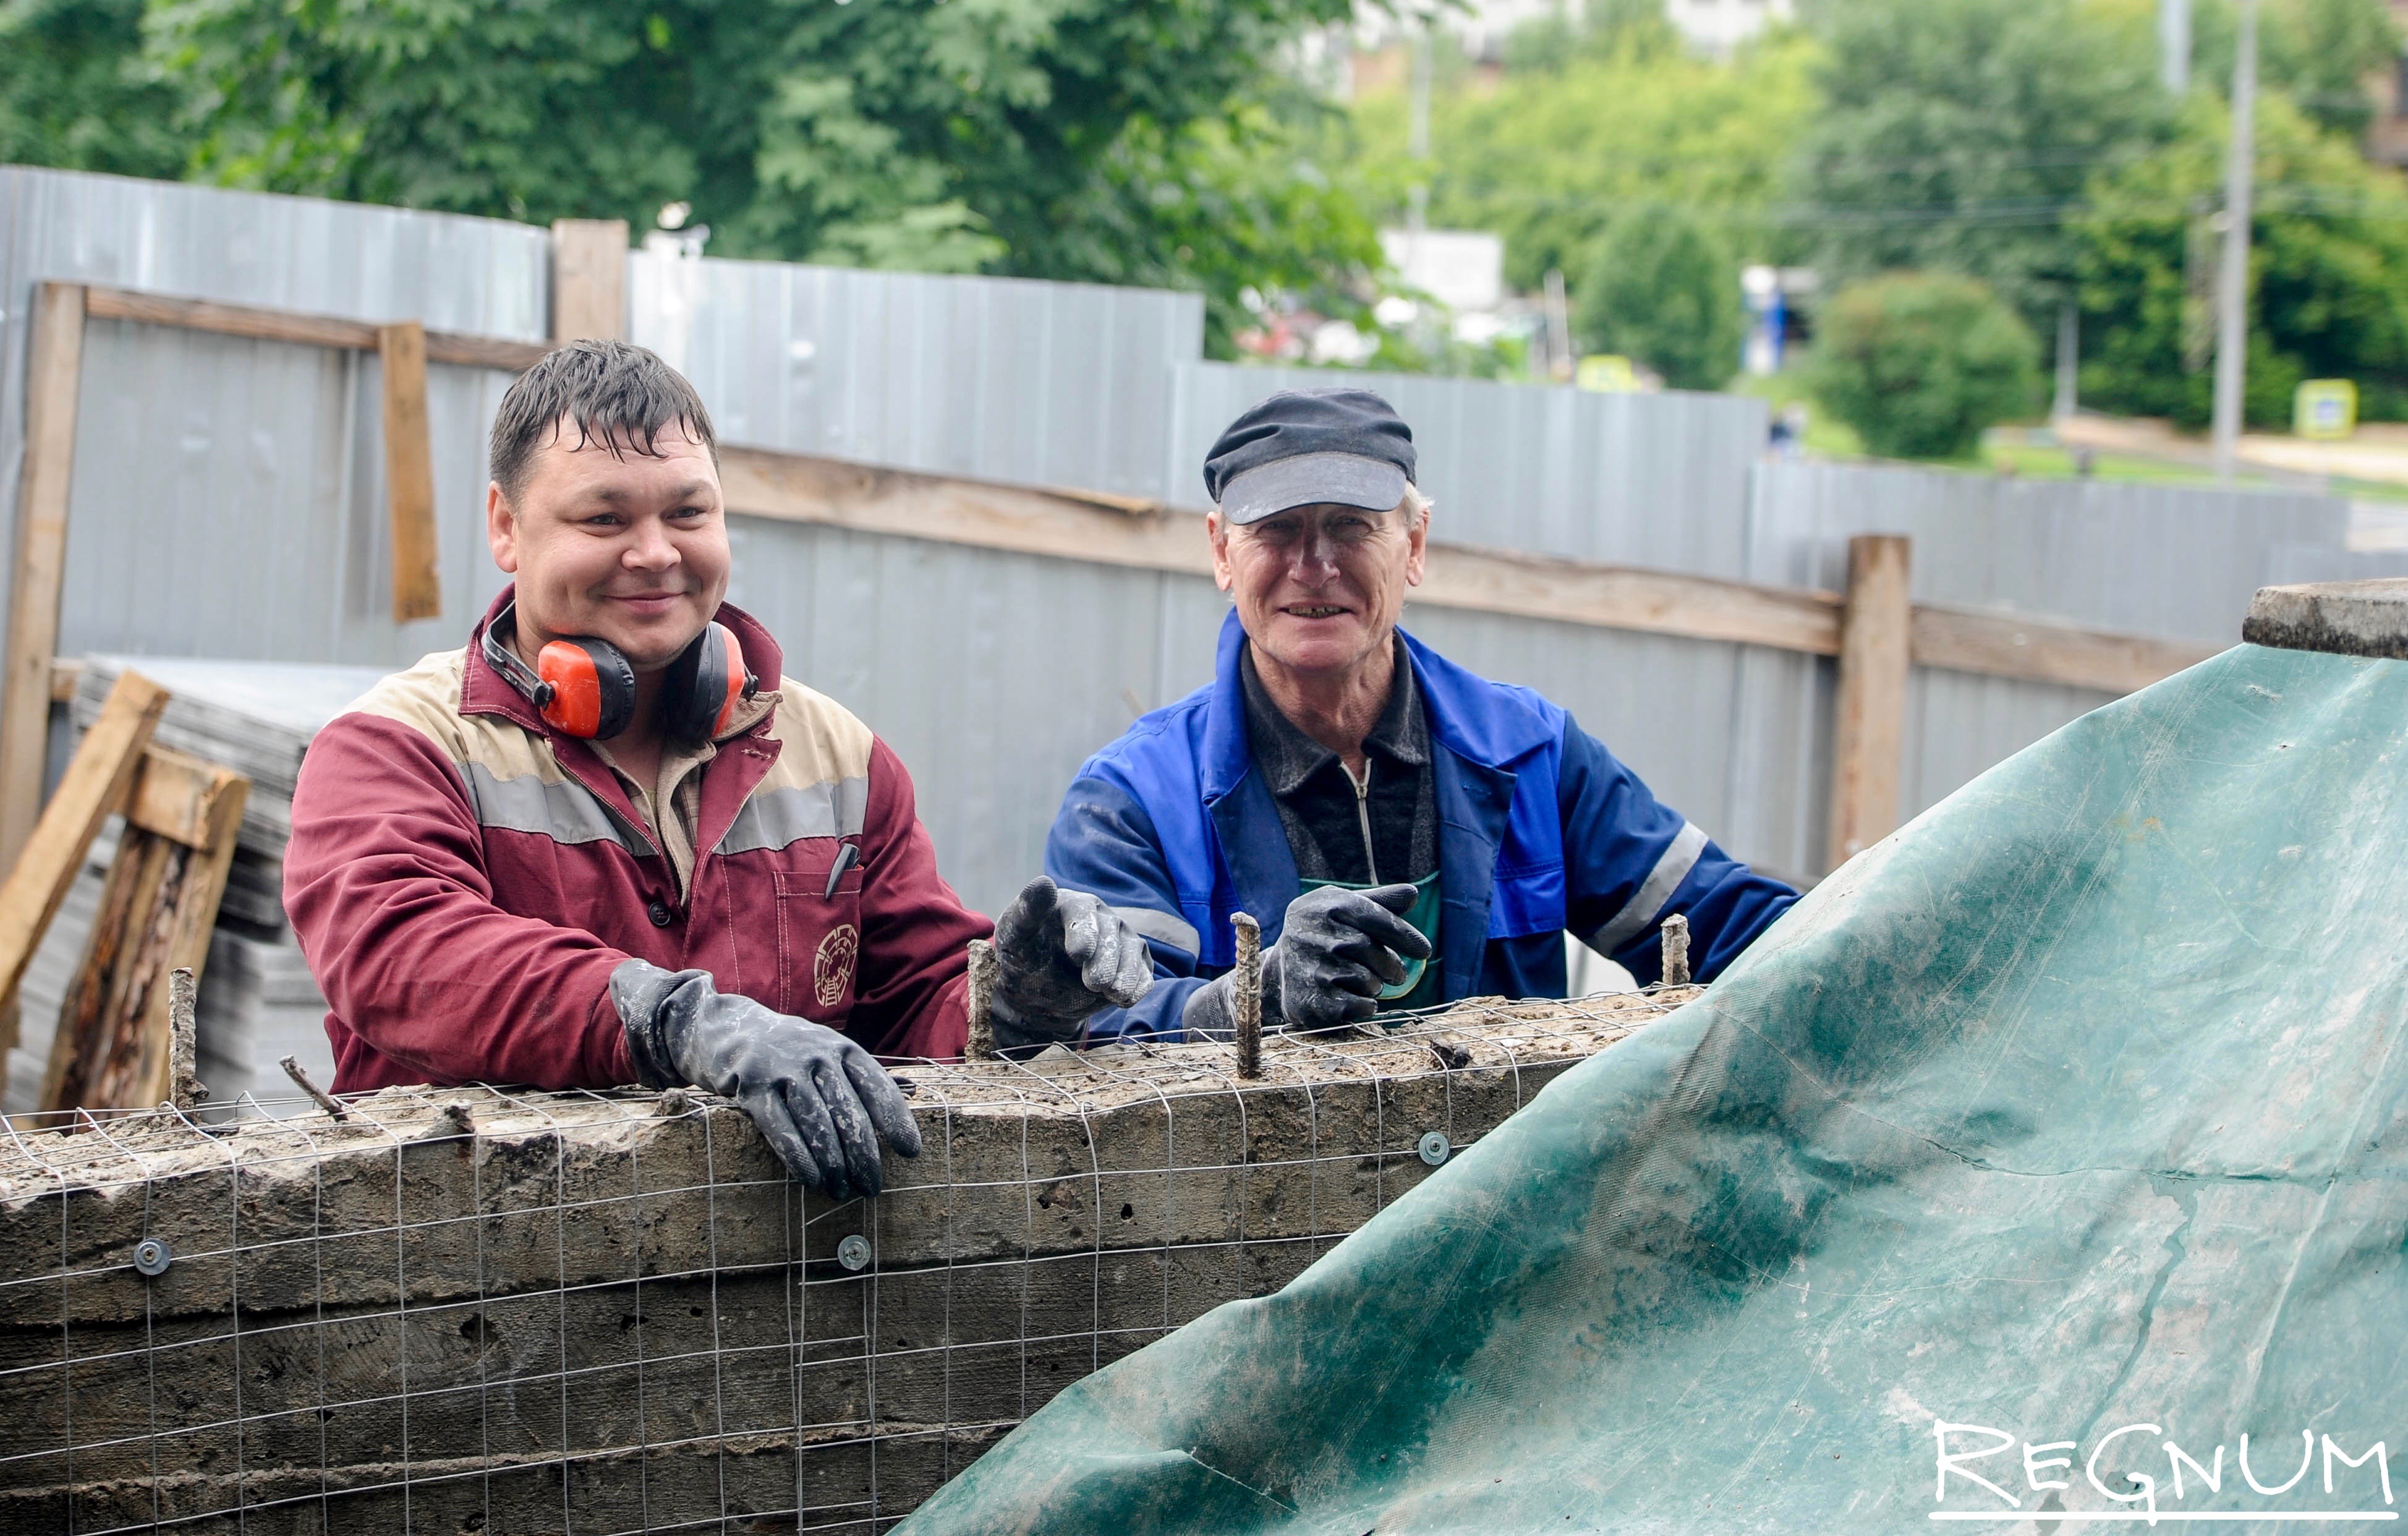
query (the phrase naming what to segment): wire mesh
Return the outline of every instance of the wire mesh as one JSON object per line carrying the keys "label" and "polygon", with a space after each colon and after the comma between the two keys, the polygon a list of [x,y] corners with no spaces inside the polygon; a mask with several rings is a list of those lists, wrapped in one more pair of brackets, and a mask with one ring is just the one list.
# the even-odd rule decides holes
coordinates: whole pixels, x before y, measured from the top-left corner
{"label": "wire mesh", "polygon": [[1675,991],[1536,1004],[1478,999],[1377,1032],[1267,1038],[1260,1079],[1240,1080],[1230,1045],[1125,1045],[1013,1062],[908,1064],[897,1070],[929,1144],[918,1160],[891,1159],[883,1196],[837,1205],[793,1184],[733,1105],[691,1090],[538,1093],[485,1087],[389,1089],[324,1113],[208,1123],[171,1110],[17,1118],[0,1149],[0,1529],[70,1532],[634,1531],[882,1531],[1063,1387],[1225,1301],[1269,1294],[1568,1068],[1692,995]]}

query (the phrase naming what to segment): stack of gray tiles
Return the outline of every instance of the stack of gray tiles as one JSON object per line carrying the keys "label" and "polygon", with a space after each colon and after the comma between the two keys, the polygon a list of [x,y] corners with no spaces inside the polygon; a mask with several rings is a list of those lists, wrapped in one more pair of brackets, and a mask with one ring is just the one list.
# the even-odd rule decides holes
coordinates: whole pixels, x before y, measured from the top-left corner
{"label": "stack of gray tiles", "polygon": [[[291,802],[302,759],[315,733],[383,675],[380,668],[204,659],[89,656],[70,710],[78,732],[91,725],[119,674],[129,666],[167,689],[171,696],[154,733],[155,743],[236,769],[251,781],[246,808],[196,1003],[200,1075],[221,1113],[249,1092],[271,1113],[306,1106],[279,1068],[279,1058],[291,1054],[322,1087],[331,1082],[334,1063],[323,1027],[324,1005],[285,917],[281,898],[283,855],[291,826]],[[113,818],[72,887],[22,984],[20,1045],[9,1054],[6,1110],[16,1113],[36,1107],[58,1012],[78,966],[116,841],[118,823]]]}

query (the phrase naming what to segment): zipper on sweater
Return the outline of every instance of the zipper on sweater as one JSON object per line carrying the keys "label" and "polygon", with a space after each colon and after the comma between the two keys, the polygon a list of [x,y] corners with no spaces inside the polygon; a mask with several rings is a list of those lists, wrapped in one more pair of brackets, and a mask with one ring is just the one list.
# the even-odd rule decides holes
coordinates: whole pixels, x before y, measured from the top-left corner
{"label": "zipper on sweater", "polygon": [[1367,756],[1363,774],[1359,782],[1340,759],[1340,765],[1354,791],[1357,803],[1358,820],[1364,845],[1369,885],[1377,886],[1379,883],[1371,825],[1368,815],[1368,797],[1371,760]]}

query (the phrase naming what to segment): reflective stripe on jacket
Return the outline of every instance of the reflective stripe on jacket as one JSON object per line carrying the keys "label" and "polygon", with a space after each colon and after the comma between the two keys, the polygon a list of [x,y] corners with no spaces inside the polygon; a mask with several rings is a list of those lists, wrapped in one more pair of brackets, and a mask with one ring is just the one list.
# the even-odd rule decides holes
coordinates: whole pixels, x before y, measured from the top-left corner
{"label": "reflective stripe on jacket", "polygon": [[[616,776],[584,742],[552,730],[480,654],[481,623],[465,650],[435,654],[381,683],[314,739],[300,774],[285,865],[285,907],[326,1001],[339,1090],[480,1081],[559,1088],[635,1082],[607,979],[624,958],[710,972],[718,988],[837,1027],[882,1056],[958,1056],[966,1041],[965,944],[992,931],[942,881],[901,762],[849,711],[787,679],[755,718],[720,740],[702,775],[689,897]],[[756,620],[727,605],[716,616],[736,634],[755,676],[781,679],[781,650]],[[835,880],[840,845],[851,842],[858,855]]]}
{"label": "reflective stripe on jacket", "polygon": [[[1440,843],[1440,950],[1444,996],[1563,997],[1568,980],[1561,935],[1567,929],[1648,983],[1660,977],[1657,928],[1674,912],[1689,917],[1695,974],[1709,981],[1797,898],[1785,884],[1754,874],[1666,805],[1562,710],[1530,690],[1480,679],[1406,635],[1405,645],[1430,719]],[[1177,1039],[1186,997],[1234,961],[1229,914],[1242,909],[1261,920],[1265,944],[1276,941],[1299,880],[1274,804],[1248,753],[1240,661],[1244,633],[1232,610],[1220,635],[1216,681],[1177,703],[1146,715],[1080,768],[1049,835],[1044,868],[1056,883],[1097,894],[1150,941],[1160,981],[1134,1009],[1104,1011],[1089,1023],[1090,1040],[1142,1032]]]}

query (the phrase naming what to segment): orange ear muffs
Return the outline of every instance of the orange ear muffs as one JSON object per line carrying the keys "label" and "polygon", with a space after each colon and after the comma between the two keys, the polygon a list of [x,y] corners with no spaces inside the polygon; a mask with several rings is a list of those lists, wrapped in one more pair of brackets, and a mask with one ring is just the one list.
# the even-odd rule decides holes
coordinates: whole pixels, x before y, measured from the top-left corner
{"label": "orange ear muffs", "polygon": [[[629,727],[635,713],[636,680],[631,662],[614,645],[595,638],[577,637],[547,642],[532,670],[502,639],[514,620],[514,604],[487,625],[480,646],[490,665],[534,704],[544,720],[564,734],[581,739],[613,739]],[[739,642],[727,627],[713,622],[669,664],[655,705],[654,723],[664,735],[682,743],[697,744],[716,739],[730,724],[738,706],[757,693],[758,682],[747,669]]]}
{"label": "orange ear muffs", "polygon": [[636,696],[635,674],[626,657],[609,642],[588,638],[551,640],[539,653],[536,668],[539,683],[532,696],[544,719],[565,733],[581,739],[611,739],[621,734],[633,720]]}
{"label": "orange ear muffs", "polygon": [[747,669],[739,642],[727,627],[713,622],[671,663],[658,697],[654,723],[665,736],[676,740],[696,744],[715,739],[728,727],[739,705],[757,692],[757,681]]}

